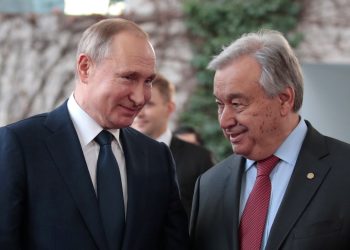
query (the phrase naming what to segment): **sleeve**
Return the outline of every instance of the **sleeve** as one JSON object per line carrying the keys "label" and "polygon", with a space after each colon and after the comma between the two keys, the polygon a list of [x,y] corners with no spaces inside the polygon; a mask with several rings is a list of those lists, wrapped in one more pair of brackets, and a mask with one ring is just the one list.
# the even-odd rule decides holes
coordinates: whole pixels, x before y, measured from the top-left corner
{"label": "sleeve", "polygon": [[21,248],[21,236],[23,220],[23,214],[25,199],[25,175],[23,158],[19,144],[13,132],[8,127],[0,128],[0,205],[0,249],[16,250]]}
{"label": "sleeve", "polygon": [[170,196],[168,209],[167,214],[167,219],[165,225],[165,229],[164,233],[165,235],[164,240],[165,250],[185,250],[189,249],[189,240],[188,223],[188,219],[180,199],[180,195],[175,169],[175,164],[171,153],[168,147],[164,146],[166,149],[166,153],[168,157],[169,161],[170,187]]}

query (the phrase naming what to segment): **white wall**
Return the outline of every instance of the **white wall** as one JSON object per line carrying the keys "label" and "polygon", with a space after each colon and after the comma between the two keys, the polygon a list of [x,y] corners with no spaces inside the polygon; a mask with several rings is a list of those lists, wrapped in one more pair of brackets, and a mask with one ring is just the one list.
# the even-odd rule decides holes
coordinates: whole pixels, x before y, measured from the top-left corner
{"label": "white wall", "polygon": [[350,64],[305,64],[302,66],[304,75],[304,102],[301,111],[302,118],[309,120],[316,129],[322,133],[346,142],[350,143]]}

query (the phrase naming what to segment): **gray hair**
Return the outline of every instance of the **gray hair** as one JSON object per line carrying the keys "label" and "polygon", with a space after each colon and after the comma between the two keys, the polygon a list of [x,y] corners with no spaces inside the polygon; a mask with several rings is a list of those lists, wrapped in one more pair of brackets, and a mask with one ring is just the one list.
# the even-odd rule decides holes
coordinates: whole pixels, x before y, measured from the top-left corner
{"label": "gray hair", "polygon": [[89,56],[91,60],[97,63],[109,55],[109,51],[110,45],[115,35],[125,31],[135,33],[135,34],[148,39],[148,36],[138,25],[131,21],[125,19],[119,18],[113,18],[109,19],[105,19],[94,24],[85,30],[79,42],[77,53],[76,57],[83,53]]}
{"label": "gray hair", "polygon": [[259,82],[261,84],[268,96],[276,96],[287,87],[291,87],[295,92],[295,101],[293,109],[296,113],[300,110],[303,100],[303,79],[299,62],[285,37],[279,31],[268,30],[264,29],[254,33],[245,34],[225,48],[216,56],[212,59],[208,66],[208,69],[215,70],[221,69],[242,56],[246,55],[254,57],[261,66],[262,72]]}

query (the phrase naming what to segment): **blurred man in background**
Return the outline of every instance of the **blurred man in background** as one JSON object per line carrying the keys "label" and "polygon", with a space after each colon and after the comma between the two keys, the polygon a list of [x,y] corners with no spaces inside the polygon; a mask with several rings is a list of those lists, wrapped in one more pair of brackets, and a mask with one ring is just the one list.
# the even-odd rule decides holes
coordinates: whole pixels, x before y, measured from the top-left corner
{"label": "blurred man in background", "polygon": [[174,129],[173,134],[180,139],[194,144],[204,146],[204,144],[203,140],[200,135],[193,127],[189,126],[181,126],[175,130]]}
{"label": "blurred man in background", "polygon": [[166,78],[159,74],[157,76],[153,81],[152,96],[150,100],[140,112],[137,116],[132,126],[136,129],[156,140],[163,142],[169,146],[173,155],[176,165],[176,169],[181,195],[182,202],[189,217],[190,214],[193,194],[195,182],[198,176],[203,173],[213,165],[210,151],[209,151],[203,147],[192,144],[179,139],[172,135],[172,133],[169,128],[169,121],[171,114],[175,111],[174,94],[175,90],[173,85]]}

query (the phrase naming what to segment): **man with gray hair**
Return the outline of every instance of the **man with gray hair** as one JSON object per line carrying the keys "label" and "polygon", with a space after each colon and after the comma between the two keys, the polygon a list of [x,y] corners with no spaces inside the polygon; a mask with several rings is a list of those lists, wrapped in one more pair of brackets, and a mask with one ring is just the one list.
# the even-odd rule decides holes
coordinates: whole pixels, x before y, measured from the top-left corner
{"label": "man with gray hair", "polygon": [[0,250],[34,249],[39,250],[47,249],[68,250],[187,250],[189,242],[187,217],[181,203],[177,183],[173,158],[167,146],[149,138],[137,131],[129,127],[138,113],[150,99],[151,95],[152,82],[156,75],[155,70],[156,60],[153,48],[146,33],[134,23],[125,19],[113,18],[100,21],[87,29],[80,40],[76,60],[76,83],[74,92],[67,101],[51,112],[35,116],[0,128]]}
{"label": "man with gray hair", "polygon": [[191,241],[194,250],[257,250],[296,249],[300,250],[319,249],[350,249],[350,197],[340,194],[350,188],[348,177],[350,173],[350,145],[323,135],[314,129],[308,121],[302,119],[298,113],[303,102],[303,79],[299,63],[286,39],[277,31],[263,30],[256,33],[245,34],[226,48],[210,62],[208,68],[216,71],[214,79],[214,94],[218,108],[218,119],[224,134],[231,144],[234,154],[221,162],[199,177],[196,184],[190,226]]}

